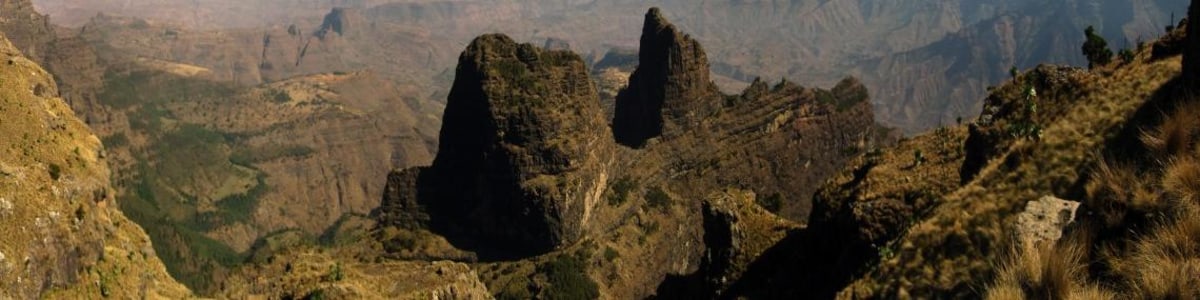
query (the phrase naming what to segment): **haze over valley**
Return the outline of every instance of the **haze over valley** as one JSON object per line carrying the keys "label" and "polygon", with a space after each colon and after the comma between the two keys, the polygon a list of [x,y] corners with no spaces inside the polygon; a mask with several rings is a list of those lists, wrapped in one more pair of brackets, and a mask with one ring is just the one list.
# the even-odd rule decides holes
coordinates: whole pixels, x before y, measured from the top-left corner
{"label": "haze over valley", "polygon": [[[0,235],[13,237],[0,246],[0,298],[62,298],[549,299],[1040,298],[1200,297],[1194,247],[1172,243],[1196,240],[1196,131],[1194,94],[1200,33],[1186,22],[1192,0],[941,1],[789,0],[738,1],[450,0],[0,0]],[[1176,273],[1153,274],[1132,266],[1150,264]],[[1184,247],[1178,259],[1154,247]]]}

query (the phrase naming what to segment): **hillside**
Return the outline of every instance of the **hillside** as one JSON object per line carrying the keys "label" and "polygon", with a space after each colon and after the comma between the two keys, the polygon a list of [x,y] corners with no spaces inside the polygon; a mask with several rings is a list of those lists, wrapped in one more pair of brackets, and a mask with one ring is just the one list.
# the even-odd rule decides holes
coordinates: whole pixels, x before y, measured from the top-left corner
{"label": "hillside", "polygon": [[0,34],[0,56],[3,60],[0,70],[0,232],[5,242],[0,244],[0,298],[93,298],[106,297],[129,298],[182,298],[190,295],[190,291],[169,276],[155,252],[146,233],[119,210],[115,192],[111,185],[105,150],[100,141],[57,95],[56,84],[51,75],[18,51],[4,36]]}
{"label": "hillside", "polygon": [[[1130,62],[1117,61],[1090,71],[1046,64],[1024,72],[990,92],[981,117],[966,124],[948,127],[905,140],[874,155],[862,156],[818,191],[807,229],[796,230],[748,268],[755,271],[734,284],[736,295],[777,297],[800,294],[849,299],[923,297],[973,298],[987,295],[1000,299],[1084,297],[1090,299],[1122,297],[1189,298],[1196,295],[1189,278],[1196,278],[1195,268],[1172,257],[1192,258],[1189,204],[1175,204],[1190,196],[1184,171],[1192,142],[1191,86],[1185,71],[1182,75],[1180,53],[1196,40],[1184,40],[1183,28],[1137,52]],[[763,290],[764,284],[781,281],[796,283],[785,289]],[[1134,264],[1154,263],[1171,271],[1156,273]],[[1041,205],[1078,206],[1078,210],[1049,208],[1042,212]]]}
{"label": "hillside", "polygon": [[1163,35],[1163,27],[1173,25],[1163,17],[1171,10],[1182,18],[1185,1],[1060,1],[1062,2],[1029,4],[968,26],[937,41],[911,50],[886,55],[868,60],[855,67],[855,74],[861,74],[870,89],[878,92],[876,105],[882,123],[906,129],[912,134],[914,128],[934,128],[955,123],[958,118],[970,119],[979,115],[989,87],[1002,83],[1010,76],[1008,72],[1011,67],[1026,69],[1042,64],[1086,66],[1079,48],[1084,40],[1083,29],[1094,25],[1114,50],[1139,48],[1139,43],[1149,42]]}

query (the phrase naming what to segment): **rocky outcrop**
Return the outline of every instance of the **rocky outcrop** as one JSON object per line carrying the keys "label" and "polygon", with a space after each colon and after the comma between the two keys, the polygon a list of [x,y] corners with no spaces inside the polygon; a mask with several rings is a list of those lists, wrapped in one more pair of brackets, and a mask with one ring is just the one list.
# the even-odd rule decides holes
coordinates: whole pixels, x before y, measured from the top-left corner
{"label": "rocky outcrop", "polygon": [[630,78],[628,87],[617,96],[615,116],[613,122],[613,133],[619,143],[633,147],[640,147],[649,139],[663,135],[672,136],[694,127],[716,111],[719,92],[710,79],[709,63],[702,47],[688,35],[682,33],[664,17],[658,8],[652,8],[646,15],[640,44],[639,57],[640,64]]}
{"label": "rocky outcrop", "polygon": [[392,172],[388,175],[381,206],[373,212],[375,218],[385,224],[405,229],[423,229],[428,224],[430,217],[419,201],[419,189],[420,175],[429,168],[415,167]]}
{"label": "rocky outcrop", "polygon": [[704,238],[707,249],[707,254],[702,261],[701,269],[706,286],[713,295],[722,295],[737,279],[741,278],[753,262],[757,258],[799,226],[771,214],[755,203],[756,196],[751,192],[735,190],[716,193],[703,204],[703,213],[705,232]]}
{"label": "rocky outcrop", "polygon": [[1043,196],[1037,200],[1026,203],[1024,212],[1020,213],[1017,218],[1016,230],[1017,240],[1028,246],[1034,246],[1040,243],[1054,243],[1062,237],[1064,229],[1076,219],[1076,212],[1080,206],[1079,202],[1066,200],[1051,196]]}
{"label": "rocky outcrop", "polygon": [[355,10],[340,7],[332,9],[325,17],[322,24],[316,33],[318,37],[323,38],[328,37],[330,33],[335,33],[339,36],[347,36],[355,34],[359,30],[366,26],[366,20]]}
{"label": "rocky outcrop", "polygon": [[[518,44],[504,35],[484,35],[474,40],[461,56],[455,82],[449,96],[440,137],[440,149],[431,167],[417,175],[392,175],[399,178],[388,189],[398,191],[415,179],[417,201],[402,200],[415,194],[404,192],[397,204],[387,204],[381,214],[389,215],[388,209],[409,206],[414,202],[428,208],[433,227],[466,248],[480,251],[480,257],[538,254],[575,241],[582,237],[588,220],[608,182],[608,165],[613,158],[611,138],[602,119],[596,92],[579,57],[569,52],[543,50],[528,44]],[[400,219],[392,218],[391,223],[406,223]]]}
{"label": "rocky outcrop", "polygon": [[0,0],[0,29],[14,46],[22,51],[27,57],[42,64],[51,44],[55,38],[55,33],[48,17],[35,11],[32,2],[28,0]]}
{"label": "rocky outcrop", "polygon": [[0,298],[181,298],[189,296],[189,291],[170,277],[153,249],[145,232],[116,209],[115,192],[110,185],[110,174],[101,142],[58,96],[56,85],[51,75],[21,53],[0,34],[0,112],[0,237]]}

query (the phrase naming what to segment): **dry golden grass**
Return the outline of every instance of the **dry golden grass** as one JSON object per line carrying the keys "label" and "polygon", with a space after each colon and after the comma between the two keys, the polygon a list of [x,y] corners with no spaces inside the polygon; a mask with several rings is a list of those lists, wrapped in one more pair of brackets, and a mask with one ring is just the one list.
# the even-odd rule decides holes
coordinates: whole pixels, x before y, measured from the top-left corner
{"label": "dry golden grass", "polygon": [[[1200,102],[1190,101],[1190,97],[1182,97],[1182,101],[1152,129],[1143,131],[1139,139],[1146,150],[1145,157],[1114,158],[1099,162],[1093,177],[1087,186],[1085,204],[1091,208],[1099,222],[1092,222],[1090,227],[1080,227],[1080,231],[1094,230],[1118,233],[1096,243],[1082,239],[1061,241],[1057,246],[1034,250],[1017,251],[1010,263],[1002,268],[987,296],[993,299],[1015,299],[1112,298],[1113,294],[1088,282],[1098,278],[1114,286],[1123,298],[1144,299],[1200,299],[1200,177],[1200,118]],[[1084,263],[1090,251],[1094,252],[1103,271],[1088,275]],[[1075,236],[1092,236],[1080,233]]]}
{"label": "dry golden grass", "polygon": [[1176,112],[1165,117],[1163,123],[1156,128],[1142,132],[1141,141],[1153,157],[1160,158],[1174,157],[1183,155],[1187,155],[1188,150],[1193,148],[1193,144],[1200,132],[1200,117],[1200,104],[1196,101],[1187,101],[1175,110]]}
{"label": "dry golden grass", "polygon": [[1200,161],[1195,157],[1185,157],[1177,160],[1163,172],[1162,186],[1165,193],[1171,197],[1175,210],[1184,210],[1189,207],[1194,207],[1200,203]]}
{"label": "dry golden grass", "polygon": [[1153,185],[1141,180],[1141,176],[1135,168],[1131,166],[1109,161],[1101,161],[1094,172],[1094,179],[1087,186],[1085,204],[1095,211],[1100,219],[1106,227],[1111,228],[1122,226],[1128,214],[1137,214],[1158,213],[1166,210],[1169,204],[1162,202],[1157,188]]}
{"label": "dry golden grass", "polygon": [[1197,299],[1200,295],[1200,215],[1193,210],[1189,214],[1181,215],[1174,223],[1165,224],[1150,233],[1148,237],[1138,242],[1133,252],[1126,260],[1119,262],[1116,270],[1126,278],[1131,294],[1142,299]]}
{"label": "dry golden grass", "polygon": [[1087,257],[1086,243],[1061,243],[1057,245],[1049,244],[1022,247],[1007,265],[1002,266],[997,277],[997,283],[990,288],[986,296],[991,299],[1113,299],[1116,295],[1094,283],[1088,282],[1086,265]]}

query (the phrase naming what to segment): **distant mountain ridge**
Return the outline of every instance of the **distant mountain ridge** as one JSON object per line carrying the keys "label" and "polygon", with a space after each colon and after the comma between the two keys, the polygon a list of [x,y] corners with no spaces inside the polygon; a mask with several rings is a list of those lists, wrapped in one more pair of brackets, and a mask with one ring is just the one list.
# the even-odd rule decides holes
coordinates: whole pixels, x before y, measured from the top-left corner
{"label": "distant mountain ridge", "polygon": [[[706,46],[713,63],[712,72],[725,92],[741,90],[756,77],[790,79],[822,85],[834,85],[845,73],[855,74],[877,94],[873,99],[881,122],[913,133],[975,116],[987,86],[998,84],[1010,65],[1027,68],[1038,62],[1080,63],[1077,43],[1082,41],[1081,29],[1095,24],[1114,47],[1132,47],[1138,38],[1152,39],[1168,24],[1171,12],[1183,17],[1184,0],[1132,1],[1073,0],[1060,2],[960,0],[939,2],[915,1],[806,0],[800,1],[609,1],[602,5],[593,1],[431,1],[367,0],[316,1],[285,4],[270,2],[204,2],[193,5],[164,0],[132,7],[113,0],[99,0],[83,5],[54,0],[44,0],[38,6],[54,15],[61,14],[66,24],[83,25],[95,14],[79,15],[78,11],[100,11],[179,23],[186,28],[233,30],[252,27],[284,28],[296,23],[304,30],[304,20],[318,19],[336,6],[358,11],[375,31],[368,34],[378,40],[393,40],[397,31],[405,33],[396,45],[414,59],[388,63],[358,59],[366,50],[356,52],[335,68],[373,67],[386,74],[408,74],[414,69],[423,70],[404,80],[417,86],[448,88],[449,79],[432,79],[454,65],[453,57],[442,55],[465,46],[464,41],[489,32],[507,32],[519,41],[537,42],[566,36],[575,50],[601,58],[611,45],[634,47],[638,42],[623,33],[639,30],[635,16],[651,5],[657,5],[676,16],[676,24]],[[967,38],[980,43],[1000,43],[974,49],[957,45]],[[259,78],[258,71],[243,66],[245,75],[237,78]],[[172,6],[191,7],[192,14],[164,10]],[[229,62],[210,62],[202,65],[212,68],[229,68]],[[977,74],[960,72],[969,64],[981,65]],[[291,45],[278,34],[272,34],[274,45]],[[286,62],[264,59],[270,66],[287,68]],[[291,51],[271,49],[272,56]],[[280,76],[267,76],[264,80],[278,80]],[[435,35],[426,28],[438,28]]]}

